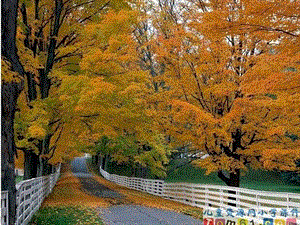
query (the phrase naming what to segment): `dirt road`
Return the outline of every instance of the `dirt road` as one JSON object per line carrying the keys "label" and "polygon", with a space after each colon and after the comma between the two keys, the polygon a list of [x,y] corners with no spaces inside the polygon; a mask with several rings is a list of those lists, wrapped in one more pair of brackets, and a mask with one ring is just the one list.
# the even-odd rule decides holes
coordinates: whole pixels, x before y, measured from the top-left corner
{"label": "dirt road", "polygon": [[72,163],[72,171],[75,176],[79,179],[82,185],[82,189],[88,194],[102,198],[106,198],[108,201],[113,202],[117,204],[107,208],[98,208],[99,215],[102,219],[106,225],[201,225],[203,224],[201,220],[194,219],[193,217],[172,211],[132,204],[127,200],[125,196],[115,191],[104,185],[99,183],[92,175],[89,171],[86,162],[86,158],[76,158]]}

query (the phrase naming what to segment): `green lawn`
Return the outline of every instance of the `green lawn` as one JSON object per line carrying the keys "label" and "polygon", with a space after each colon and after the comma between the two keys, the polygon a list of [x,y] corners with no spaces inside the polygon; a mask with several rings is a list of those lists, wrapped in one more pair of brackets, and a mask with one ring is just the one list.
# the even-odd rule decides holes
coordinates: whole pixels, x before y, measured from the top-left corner
{"label": "green lawn", "polygon": [[28,224],[33,225],[75,225],[79,224],[84,225],[101,225],[103,224],[98,216],[94,210],[89,208],[83,207],[67,206],[69,207],[63,206],[56,206],[54,207],[45,207],[38,210],[34,215],[30,223]]}
{"label": "green lawn", "polygon": [[[296,185],[289,184],[284,181],[278,172],[258,170],[249,170],[246,175],[241,178],[241,187],[246,188],[252,189],[269,191],[288,192],[300,193],[300,187]],[[174,161],[170,163],[169,170],[168,174],[165,180],[167,182],[188,182],[193,183],[208,184],[225,185],[225,183],[220,180],[215,173],[209,175],[205,175],[205,170],[203,169],[197,168],[189,164],[183,166],[177,169],[173,170],[174,166],[179,164],[178,162]]]}
{"label": "green lawn", "polygon": [[23,176],[16,176],[15,180],[16,184],[22,181],[23,181]]}

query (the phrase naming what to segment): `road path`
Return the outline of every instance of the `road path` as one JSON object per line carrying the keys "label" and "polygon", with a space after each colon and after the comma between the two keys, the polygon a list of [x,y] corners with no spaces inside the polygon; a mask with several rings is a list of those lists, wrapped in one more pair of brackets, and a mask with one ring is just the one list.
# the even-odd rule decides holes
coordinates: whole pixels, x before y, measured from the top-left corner
{"label": "road path", "polygon": [[124,196],[112,190],[96,181],[92,176],[92,175],[88,170],[88,168],[86,164],[86,158],[75,158],[71,164],[72,168],[72,171],[75,176],[78,177],[82,185],[82,188],[88,193],[94,196],[96,196],[102,198],[122,199]]}
{"label": "road path", "polygon": [[[202,225],[202,221],[186,215],[171,211],[154,208],[146,207],[138,205],[126,204],[116,205],[106,208],[98,208],[99,215],[102,219],[106,225]],[[125,197],[116,191],[112,190],[96,181],[89,172],[87,167],[85,158],[76,158],[72,163],[72,171],[74,175],[78,177],[82,185],[82,188],[88,193],[95,196],[100,197],[116,200],[113,202],[125,202],[121,199],[125,199]]]}

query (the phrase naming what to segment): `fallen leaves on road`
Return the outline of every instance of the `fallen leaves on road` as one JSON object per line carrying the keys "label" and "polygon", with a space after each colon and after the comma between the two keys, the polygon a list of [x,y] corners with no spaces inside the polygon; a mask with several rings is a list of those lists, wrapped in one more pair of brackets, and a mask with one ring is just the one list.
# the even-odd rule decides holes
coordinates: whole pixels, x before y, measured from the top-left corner
{"label": "fallen leaves on road", "polygon": [[116,191],[126,196],[127,200],[135,204],[151,207],[174,211],[182,213],[193,216],[195,218],[202,219],[202,209],[197,207],[190,206],[173,201],[169,200],[153,195],[143,192],[134,190],[118,185],[103,178],[95,174],[93,174],[95,179],[100,183],[115,191]]}
{"label": "fallen leaves on road", "polygon": [[64,171],[58,181],[52,192],[44,201],[42,207],[49,206],[65,205],[70,206],[70,205],[74,206],[99,207],[106,207],[111,204],[104,199],[96,197],[90,195],[81,188],[81,184],[78,178],[75,177],[70,170],[69,165],[65,165]]}
{"label": "fallen leaves on road", "polygon": [[190,206],[169,200],[156,196],[147,193],[134,190],[124,187],[120,186],[101,177],[93,173],[95,180],[111,189],[124,195],[126,197],[123,199],[99,198],[95,196],[90,195],[88,192],[84,191],[78,178],[74,176],[70,169],[70,165],[64,165],[63,172],[52,193],[47,197],[43,203],[42,207],[53,206],[82,206],[94,208],[101,207],[107,207],[112,205],[121,204],[134,204],[174,211],[190,215],[198,219],[202,219],[202,209],[195,207]]}

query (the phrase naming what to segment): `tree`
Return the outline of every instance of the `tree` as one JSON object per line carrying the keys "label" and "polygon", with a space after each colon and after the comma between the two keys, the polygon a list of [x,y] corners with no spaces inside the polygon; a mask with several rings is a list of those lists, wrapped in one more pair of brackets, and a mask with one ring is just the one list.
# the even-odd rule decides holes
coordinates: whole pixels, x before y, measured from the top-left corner
{"label": "tree", "polygon": [[183,9],[179,20],[165,20],[170,8],[162,12],[157,17],[158,40],[156,46],[157,59],[166,66],[166,71],[159,80],[164,81],[169,88],[156,97],[159,106],[153,103],[151,113],[154,118],[159,118],[163,130],[172,137],[172,141],[182,146],[192,144],[191,152],[198,152],[209,156],[194,161],[196,165],[207,169],[207,173],[217,172],[219,177],[228,185],[238,187],[240,183],[241,171],[247,171],[248,167],[285,170],[297,170],[295,162],[299,157],[299,140],[292,139],[291,135],[299,136],[299,90],[299,74],[298,70],[299,50],[291,47],[293,45],[298,46],[299,14],[289,8],[299,8],[299,2],[278,1],[274,2],[262,1],[258,4],[251,1],[195,1],[191,0],[179,5]]}
{"label": "tree", "polygon": [[[98,25],[91,24],[85,32],[86,36],[91,41],[90,50],[83,57],[81,63],[81,67],[86,73],[90,74],[90,82],[79,95],[76,101],[78,102],[77,111],[84,116],[84,122],[89,128],[86,133],[82,133],[81,138],[86,141],[86,145],[92,145],[97,144],[103,135],[105,135],[112,139],[114,144],[117,145],[108,152],[102,152],[102,157],[107,156],[120,163],[128,161],[136,163],[138,161],[145,166],[148,166],[160,175],[165,174],[163,167],[158,165],[166,163],[167,159],[168,151],[163,151],[161,147],[161,141],[152,121],[146,115],[142,103],[145,92],[141,90],[148,88],[145,82],[150,83],[147,72],[141,69],[139,54],[137,50],[137,43],[133,35],[138,22],[136,10],[122,10],[118,12],[111,10],[106,14],[102,23]],[[143,155],[143,145],[147,145],[151,146],[148,153]],[[121,145],[128,141],[133,144],[136,148],[126,147]],[[128,152],[132,152],[131,156]]]}
{"label": "tree", "polygon": [[16,153],[14,138],[14,132],[13,128],[17,99],[23,88],[23,79],[25,74],[24,69],[20,61],[17,53],[16,40],[17,12],[18,6],[18,0],[11,1],[2,1],[1,12],[3,17],[1,21],[1,53],[3,58],[2,61],[2,71],[3,73],[1,87],[1,96],[2,94],[1,103],[1,122],[2,126],[1,131],[1,182],[2,190],[8,190],[9,212],[9,224],[14,224],[15,218],[16,199],[15,176],[14,172],[15,166],[14,158]]}
{"label": "tree", "polygon": [[[21,147],[25,154],[25,174],[26,178],[31,178],[37,175],[44,175],[48,173],[44,168],[49,168],[48,162],[54,155],[56,147],[50,147],[51,143],[57,143],[64,133],[63,129],[65,123],[61,121],[61,116],[53,105],[58,103],[57,99],[54,95],[61,82],[61,78],[60,74],[68,73],[74,75],[80,74],[80,69],[78,64],[86,46],[84,34],[81,31],[91,22],[97,23],[101,22],[101,16],[106,13],[108,8],[118,8],[129,7],[124,1],[87,1],[77,0],[67,1],[59,0],[55,1],[39,0],[33,2],[23,1],[20,10],[19,21],[20,19],[20,26],[18,30],[19,44],[19,48],[23,55],[21,59],[25,65],[27,78],[25,94],[28,107],[32,109],[27,112],[31,113],[36,110],[37,114],[39,108],[44,106],[52,112],[48,112],[47,124],[40,124],[40,127],[35,121],[27,121],[38,127],[43,129],[43,135],[34,136],[22,135],[24,139],[21,138],[18,142],[23,143]],[[32,147],[28,149],[25,144],[27,142]],[[32,124],[28,124],[27,127],[32,126]]]}

